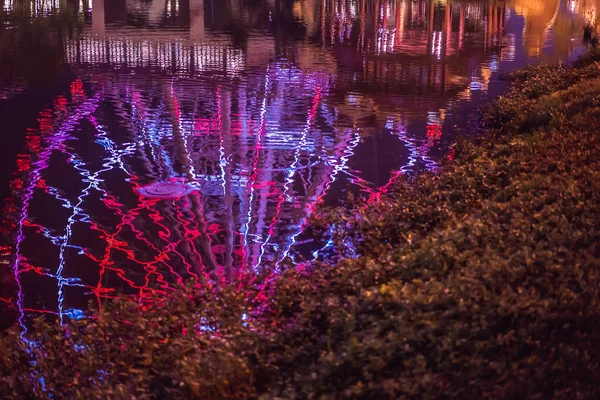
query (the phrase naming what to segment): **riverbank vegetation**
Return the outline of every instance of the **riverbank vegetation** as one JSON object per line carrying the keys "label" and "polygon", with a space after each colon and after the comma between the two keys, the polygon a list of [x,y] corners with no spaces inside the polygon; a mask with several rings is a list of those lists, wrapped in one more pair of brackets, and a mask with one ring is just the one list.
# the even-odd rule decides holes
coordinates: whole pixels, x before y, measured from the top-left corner
{"label": "riverbank vegetation", "polygon": [[358,205],[351,211],[336,211],[314,218],[313,225],[332,232],[339,261],[288,269],[266,287],[237,290],[226,288],[189,288],[149,303],[120,300],[107,303],[94,317],[70,322],[67,329],[40,321],[23,342],[16,327],[0,338],[0,398],[130,398],[209,399],[242,398],[323,399],[508,399],[531,398],[591,399],[600,397],[600,147],[600,58],[595,52],[574,67],[538,66],[513,73],[511,91],[482,112],[483,132],[476,140],[457,143],[453,159],[436,174],[426,174],[415,180],[401,180],[376,203]]}

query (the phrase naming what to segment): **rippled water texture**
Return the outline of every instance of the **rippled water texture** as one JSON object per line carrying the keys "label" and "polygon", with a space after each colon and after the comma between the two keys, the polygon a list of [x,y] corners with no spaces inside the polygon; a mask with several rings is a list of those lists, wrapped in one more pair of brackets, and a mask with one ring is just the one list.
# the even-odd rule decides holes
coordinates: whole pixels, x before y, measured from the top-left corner
{"label": "rippled water texture", "polygon": [[[507,84],[500,77],[531,62],[566,62],[585,50],[581,38],[585,19],[594,20],[598,2],[579,0],[434,1],[376,0],[147,0],[39,1],[5,0],[0,15],[0,116],[2,123],[0,194],[4,200],[4,242],[0,267],[1,326],[41,312],[79,317],[89,300],[98,301],[121,292],[144,295],[202,275],[234,283],[252,281],[265,265],[281,269],[284,260],[317,257],[324,248],[303,235],[308,216],[324,204],[338,204],[350,192],[375,200],[399,175],[436,167],[442,157],[450,156],[456,125],[462,126],[473,108],[502,92]],[[180,193],[167,200],[144,195],[151,183],[168,192],[163,182],[177,183]]]}

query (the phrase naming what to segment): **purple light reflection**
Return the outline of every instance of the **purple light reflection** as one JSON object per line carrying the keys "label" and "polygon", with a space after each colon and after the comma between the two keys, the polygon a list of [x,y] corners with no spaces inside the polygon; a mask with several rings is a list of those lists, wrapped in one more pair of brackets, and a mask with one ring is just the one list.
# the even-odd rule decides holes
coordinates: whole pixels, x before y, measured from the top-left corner
{"label": "purple light reflection", "polygon": [[[48,167],[48,160],[51,154],[62,146],[64,141],[69,137],[69,133],[73,131],[80,120],[94,111],[98,104],[100,95],[98,95],[87,101],[74,110],[73,114],[64,121],[54,133],[49,136],[45,149],[39,155],[37,161],[32,164],[33,168],[29,175],[30,182],[22,193],[22,208],[18,222],[16,243],[15,246],[15,260],[12,266],[14,277],[18,287],[17,304],[19,312],[19,324],[22,328],[22,338],[27,341],[24,336],[27,330],[24,320],[23,297],[23,287],[20,280],[21,244],[25,238],[23,228],[28,217],[28,212],[29,206],[34,194],[34,189],[41,178],[41,172]],[[59,298],[61,288],[59,283]]]}

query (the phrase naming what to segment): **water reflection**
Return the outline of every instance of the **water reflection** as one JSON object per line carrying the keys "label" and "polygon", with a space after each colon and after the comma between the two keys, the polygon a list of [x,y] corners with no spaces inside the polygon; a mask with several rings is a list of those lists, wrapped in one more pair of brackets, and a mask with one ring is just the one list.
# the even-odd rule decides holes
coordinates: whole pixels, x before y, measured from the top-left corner
{"label": "water reflection", "polygon": [[[276,273],[288,256],[298,260],[300,247],[316,257],[322,246],[303,236],[307,218],[323,203],[337,203],[350,190],[376,201],[397,177],[421,169],[435,169],[454,139],[453,126],[462,123],[468,111],[505,88],[497,76],[536,60],[562,61],[584,48],[576,39],[595,4],[583,1],[543,1],[323,0],[248,2],[240,1],[164,0],[118,2],[113,0],[28,2],[4,0],[0,21],[0,78],[5,85],[0,92],[0,115],[14,139],[2,150],[10,162],[2,178],[6,185],[2,284],[1,303],[22,317],[35,312],[57,313],[60,317],[78,315],[90,298],[98,300],[124,292],[144,296],[155,289],[166,291],[175,284],[204,275],[215,281],[249,283],[268,265]],[[193,182],[199,190],[177,200],[150,200],[137,195],[140,186],[166,180]],[[24,109],[23,118],[12,122],[9,116]]]}

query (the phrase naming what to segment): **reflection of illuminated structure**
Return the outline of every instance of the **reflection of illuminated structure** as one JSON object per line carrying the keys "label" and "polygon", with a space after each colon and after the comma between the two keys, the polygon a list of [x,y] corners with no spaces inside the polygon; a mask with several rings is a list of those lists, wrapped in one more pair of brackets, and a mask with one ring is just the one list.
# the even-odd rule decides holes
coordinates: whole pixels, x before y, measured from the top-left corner
{"label": "reflection of illuminated structure", "polygon": [[[380,126],[397,135],[409,153],[409,162],[399,170],[409,170],[419,159],[428,169],[436,166],[428,152],[440,142],[441,134],[432,134],[441,131],[446,117],[460,100],[470,100],[474,93],[486,92],[493,72],[497,69],[501,54],[510,55],[509,51],[500,54],[506,11],[504,1],[466,1],[462,2],[358,0],[353,1],[307,1],[295,8],[296,14],[313,23],[306,28],[324,46],[330,48],[344,68],[338,74],[345,83],[346,102],[338,107],[339,113],[351,121],[350,126],[357,126],[361,120],[375,114]],[[414,121],[426,121],[426,128],[419,133],[420,139],[410,130]]]}
{"label": "reflection of illuminated structure", "polygon": [[[242,51],[227,45],[227,41],[220,45],[199,43],[196,40],[205,38],[204,25],[204,8],[202,0],[187,0],[190,27],[189,34],[183,32],[176,34],[172,31],[165,35],[150,29],[139,29],[135,31],[110,26],[106,27],[105,0],[92,1],[92,19],[91,30],[82,35],[78,35],[75,39],[65,38],[66,63],[79,65],[108,66],[114,69],[125,68],[143,69],[141,68],[157,69],[172,75],[194,76],[203,73],[214,73],[230,77],[237,76],[245,67],[245,57]],[[148,14],[149,24],[158,24],[164,12],[179,13],[180,1],[154,0],[151,4],[127,2],[128,8],[135,10],[135,6],[149,7]],[[223,42],[224,37],[212,34],[211,39]],[[86,11],[83,5],[81,11]]]}
{"label": "reflection of illuminated structure", "polygon": [[[360,61],[364,80],[383,80],[387,85],[418,84],[444,92],[454,86],[464,86],[465,78],[470,79],[472,74],[468,69],[473,56],[479,56],[500,43],[504,20],[504,7],[502,3],[466,2],[448,3],[442,7],[433,1],[405,2],[397,2],[381,0],[372,2],[356,1],[355,11],[349,12],[342,7],[338,9],[337,3],[332,3],[329,12],[335,14],[338,21],[342,15],[356,22],[346,23],[347,28],[341,25],[339,29],[346,30],[354,28],[359,31],[356,35],[342,35],[323,32],[326,36],[335,37],[334,43],[356,46],[364,56]],[[367,12],[375,18],[362,18]],[[474,40],[472,33],[481,32]],[[485,39],[481,41],[481,34]]]}
{"label": "reflection of illuminated structure", "polygon": [[530,56],[536,57],[540,55],[548,36],[550,29],[558,16],[561,0],[508,0],[508,5],[515,10],[515,12],[524,17],[527,22],[525,28],[525,42],[524,44],[527,49]]}
{"label": "reflection of illuminated structure", "polygon": [[184,43],[167,40],[146,40],[136,41],[132,39],[115,36],[115,38],[100,40],[91,35],[87,35],[74,40],[66,40],[66,61],[73,64],[92,65],[108,65],[112,68],[156,68],[161,71],[186,76],[192,76],[204,73],[216,73],[231,77],[239,75],[244,70],[245,58],[241,50],[225,46],[216,46],[194,43]]}
{"label": "reflection of illuminated structure", "polygon": [[20,2],[17,0],[3,0],[3,10],[9,12],[14,10],[15,8],[20,7],[27,11],[30,16],[40,16],[47,15],[58,12],[59,9],[65,5],[65,0],[47,0],[27,2]]}
{"label": "reflection of illuminated structure", "polygon": [[[204,29],[213,23],[201,0],[125,1],[123,9],[143,19],[142,26],[134,29],[115,22],[108,0],[78,2],[83,32],[56,40],[71,73],[77,74],[69,94],[57,96],[53,106],[39,114],[39,127],[27,132],[27,148],[19,158],[17,175],[11,184],[15,199],[7,202],[15,248],[12,262],[19,293],[15,298],[22,312],[44,309],[74,316],[83,305],[86,292],[100,298],[114,295],[117,290],[145,295],[150,287],[168,291],[171,283],[205,274],[215,280],[244,281],[264,264],[279,265],[284,257],[293,254],[307,217],[329,192],[340,193],[342,185],[349,183],[376,201],[396,178],[421,166],[432,170],[437,166],[431,150],[444,144],[443,128],[457,103],[486,91],[499,62],[514,58],[517,43],[503,40],[505,2],[467,1],[306,0],[293,3],[292,11],[306,23],[307,41],[286,38],[273,29],[267,37],[249,33],[240,44],[217,29]],[[139,186],[165,179],[192,180],[200,185],[199,193],[174,201],[156,201],[140,198],[135,191]],[[375,164],[360,148],[385,136],[396,146],[392,166],[378,177],[367,178],[365,172]],[[214,2],[231,5],[230,13],[244,13],[242,2]],[[279,15],[269,8],[268,21]],[[178,29],[160,31],[166,25]],[[499,43],[510,45],[499,51]]]}
{"label": "reflection of illuminated structure", "polygon": [[[388,186],[378,189],[346,167],[361,138],[353,125],[339,119],[341,115],[354,113],[355,99],[343,104],[329,104],[329,93],[337,88],[334,76],[336,57],[301,46],[291,46],[290,58],[299,58],[302,70],[291,63],[260,58],[248,62],[255,49],[247,48],[247,54],[217,34],[197,31],[193,34],[208,41],[201,44],[185,31],[167,36],[143,28],[134,32],[106,23],[103,0],[92,2],[91,27],[85,27],[83,34],[63,39],[65,62],[94,72],[84,81],[73,81],[70,96],[58,96],[52,109],[41,112],[39,129],[28,132],[28,151],[19,158],[19,173],[12,184],[16,206],[9,211],[16,224],[13,230],[16,242],[13,266],[18,289],[17,304],[22,314],[40,308],[73,317],[90,292],[98,299],[114,295],[116,289],[145,295],[151,287],[167,291],[171,283],[205,274],[215,280],[242,281],[266,264],[277,265],[292,251],[309,214],[318,206],[336,179],[343,176],[376,199]],[[427,110],[427,136],[423,141],[409,135],[405,117],[376,103],[388,129],[409,151],[409,163],[391,174],[390,182],[422,161],[429,169],[436,165],[427,152],[439,140],[445,114],[429,104],[420,107]],[[398,64],[394,56],[405,51],[394,27],[399,23],[387,14],[376,18],[371,42],[364,31],[355,54],[366,57],[362,83]],[[159,202],[138,197],[135,188],[148,183],[171,178],[197,181],[201,190],[180,200]],[[349,2],[353,9],[336,17],[331,44],[351,42],[353,26],[360,13],[367,12],[367,2]],[[438,42],[427,39],[439,36],[434,25],[413,46],[425,49],[424,57],[449,57]],[[439,83],[437,60],[424,76]],[[357,101],[368,102],[373,98],[356,90]],[[207,74],[218,79],[185,81]],[[360,82],[348,81],[350,90],[360,89]],[[310,65],[316,58],[333,65]],[[27,288],[42,288],[35,297]],[[139,78],[121,72],[143,72]],[[196,7],[196,17],[202,18],[202,7]],[[400,9],[387,5],[385,14]],[[412,34],[408,28],[402,36],[409,39]],[[256,73],[244,74],[251,67]],[[118,72],[104,76],[106,70]]]}
{"label": "reflection of illuminated structure", "polygon": [[600,1],[596,0],[570,0],[568,4],[570,11],[579,15],[583,16],[586,21],[593,24],[599,18],[600,12]]}
{"label": "reflection of illuminated structure", "polygon": [[[83,296],[72,297],[72,292],[92,292],[97,297],[111,296],[115,287],[145,295],[150,288],[167,288],[169,282],[205,274],[216,280],[223,279],[236,281],[265,263],[278,263],[291,249],[306,220],[344,165],[353,136],[352,131],[338,133],[331,113],[321,100],[329,89],[329,76],[321,74],[306,74],[285,64],[273,63],[261,78],[253,77],[242,83],[201,85],[191,90],[187,85],[156,86],[150,93],[133,78],[123,77],[115,81],[93,81],[93,97],[87,97],[80,80],[71,84],[71,102],[61,95],[55,102],[54,109],[41,112],[39,129],[28,133],[28,151],[19,157],[19,173],[12,185],[19,207],[7,210],[17,223],[14,232],[16,241],[14,267],[19,290],[17,301],[22,313],[32,310],[41,297],[48,310],[57,309],[61,316],[76,313]],[[135,196],[135,188],[146,183],[169,178],[188,179],[199,183],[199,192],[179,200],[158,202]],[[119,134],[104,123],[101,116],[107,113],[116,116],[124,131]],[[22,290],[34,281],[44,281],[42,295],[35,296]],[[51,222],[44,220],[50,209],[55,216]],[[40,258],[34,249],[46,249]],[[49,254],[54,254],[55,261],[48,261]]]}

